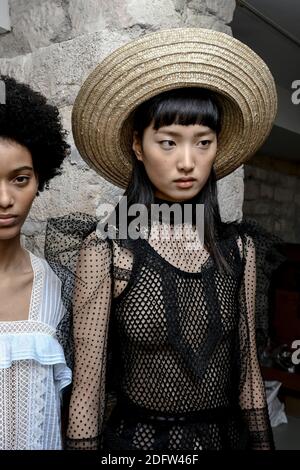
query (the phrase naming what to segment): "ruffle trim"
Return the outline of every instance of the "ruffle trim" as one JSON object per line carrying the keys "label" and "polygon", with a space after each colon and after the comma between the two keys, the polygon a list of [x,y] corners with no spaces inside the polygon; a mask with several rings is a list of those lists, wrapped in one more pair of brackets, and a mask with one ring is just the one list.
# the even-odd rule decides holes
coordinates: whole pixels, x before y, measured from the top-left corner
{"label": "ruffle trim", "polygon": [[58,385],[59,391],[71,383],[72,379],[72,374],[71,369],[67,366],[63,350],[57,339],[49,335],[37,333],[25,333],[23,334],[4,334],[0,336],[0,369],[5,369],[10,367],[14,361],[27,360],[34,360],[43,365],[54,365],[54,378]]}

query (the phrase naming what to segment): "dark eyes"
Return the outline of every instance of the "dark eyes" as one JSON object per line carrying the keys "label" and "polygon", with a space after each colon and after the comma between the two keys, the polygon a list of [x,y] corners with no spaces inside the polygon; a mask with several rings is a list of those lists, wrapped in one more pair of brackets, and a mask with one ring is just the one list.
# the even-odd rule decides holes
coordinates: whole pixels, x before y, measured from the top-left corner
{"label": "dark eyes", "polygon": [[211,142],[210,140],[203,140],[199,142],[198,145],[199,145],[203,147],[207,147]]}
{"label": "dark eyes", "polygon": [[23,176],[18,176],[15,178],[15,182],[20,186],[24,186],[29,180],[30,178],[29,176],[25,176],[21,175]]}
{"label": "dark eyes", "polygon": [[176,145],[174,141],[170,140],[163,140],[159,142],[161,144],[162,148],[167,149],[174,147]]}
{"label": "dark eyes", "polygon": [[[176,142],[172,140],[162,140],[158,142],[162,147],[164,149],[169,149],[174,147],[175,145],[176,147]],[[207,140],[202,140],[198,142],[196,146],[200,148],[207,148],[210,144],[213,141],[205,139]]]}

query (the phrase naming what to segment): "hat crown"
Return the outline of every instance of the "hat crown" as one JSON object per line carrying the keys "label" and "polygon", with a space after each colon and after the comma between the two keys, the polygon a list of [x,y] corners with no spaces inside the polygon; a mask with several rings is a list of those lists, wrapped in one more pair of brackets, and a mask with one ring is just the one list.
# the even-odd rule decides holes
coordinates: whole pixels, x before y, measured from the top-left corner
{"label": "hat crown", "polygon": [[223,112],[222,129],[219,137],[217,157],[214,166],[218,178],[225,176],[250,157],[262,144],[270,132],[277,111],[277,100],[275,84],[269,69],[262,59],[244,43],[222,32],[200,28],[175,28],[148,34],[126,44],[117,49],[102,61],[89,76],[84,83],[75,101],[72,117],[74,140],[83,158],[97,171],[109,181],[121,187],[126,187],[131,173],[132,113],[141,103],[162,92],[176,88],[195,87],[207,88],[216,92]]}

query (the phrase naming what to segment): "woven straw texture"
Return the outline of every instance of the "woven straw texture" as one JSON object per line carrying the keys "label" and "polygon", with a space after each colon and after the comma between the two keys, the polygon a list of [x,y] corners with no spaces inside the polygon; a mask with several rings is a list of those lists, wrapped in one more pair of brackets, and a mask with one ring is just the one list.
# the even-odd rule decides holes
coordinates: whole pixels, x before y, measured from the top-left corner
{"label": "woven straw texture", "polygon": [[269,134],[275,118],[277,107],[277,98],[274,80],[265,62],[246,45],[224,33],[198,28],[179,28],[170,30],[165,30],[146,35],[119,48],[98,65],[85,81],[75,101],[72,116],[72,124],[75,143],[83,159],[105,179],[122,188],[127,186],[131,174],[132,142],[132,114],[136,107],[147,99],[170,89],[195,86],[213,90],[217,93],[223,111],[222,126],[214,168],[219,179],[230,173],[253,155],[263,143]]}

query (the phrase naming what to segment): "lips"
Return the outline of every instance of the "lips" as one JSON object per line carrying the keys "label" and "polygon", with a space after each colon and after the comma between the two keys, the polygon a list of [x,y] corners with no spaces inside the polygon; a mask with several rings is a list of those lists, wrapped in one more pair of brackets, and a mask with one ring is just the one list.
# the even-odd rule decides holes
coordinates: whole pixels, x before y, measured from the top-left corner
{"label": "lips", "polygon": [[13,225],[17,217],[17,216],[9,214],[0,214],[0,227]]}
{"label": "lips", "polygon": [[14,218],[17,216],[10,214],[0,214],[0,220],[3,219],[3,220],[8,219]]}
{"label": "lips", "polygon": [[195,181],[195,178],[189,177],[181,177],[183,178],[176,179],[175,182],[188,182]]}
{"label": "lips", "polygon": [[191,188],[193,185],[194,181],[197,181],[193,178],[189,177],[182,177],[182,178],[175,180],[176,185],[178,188],[185,189]]}

